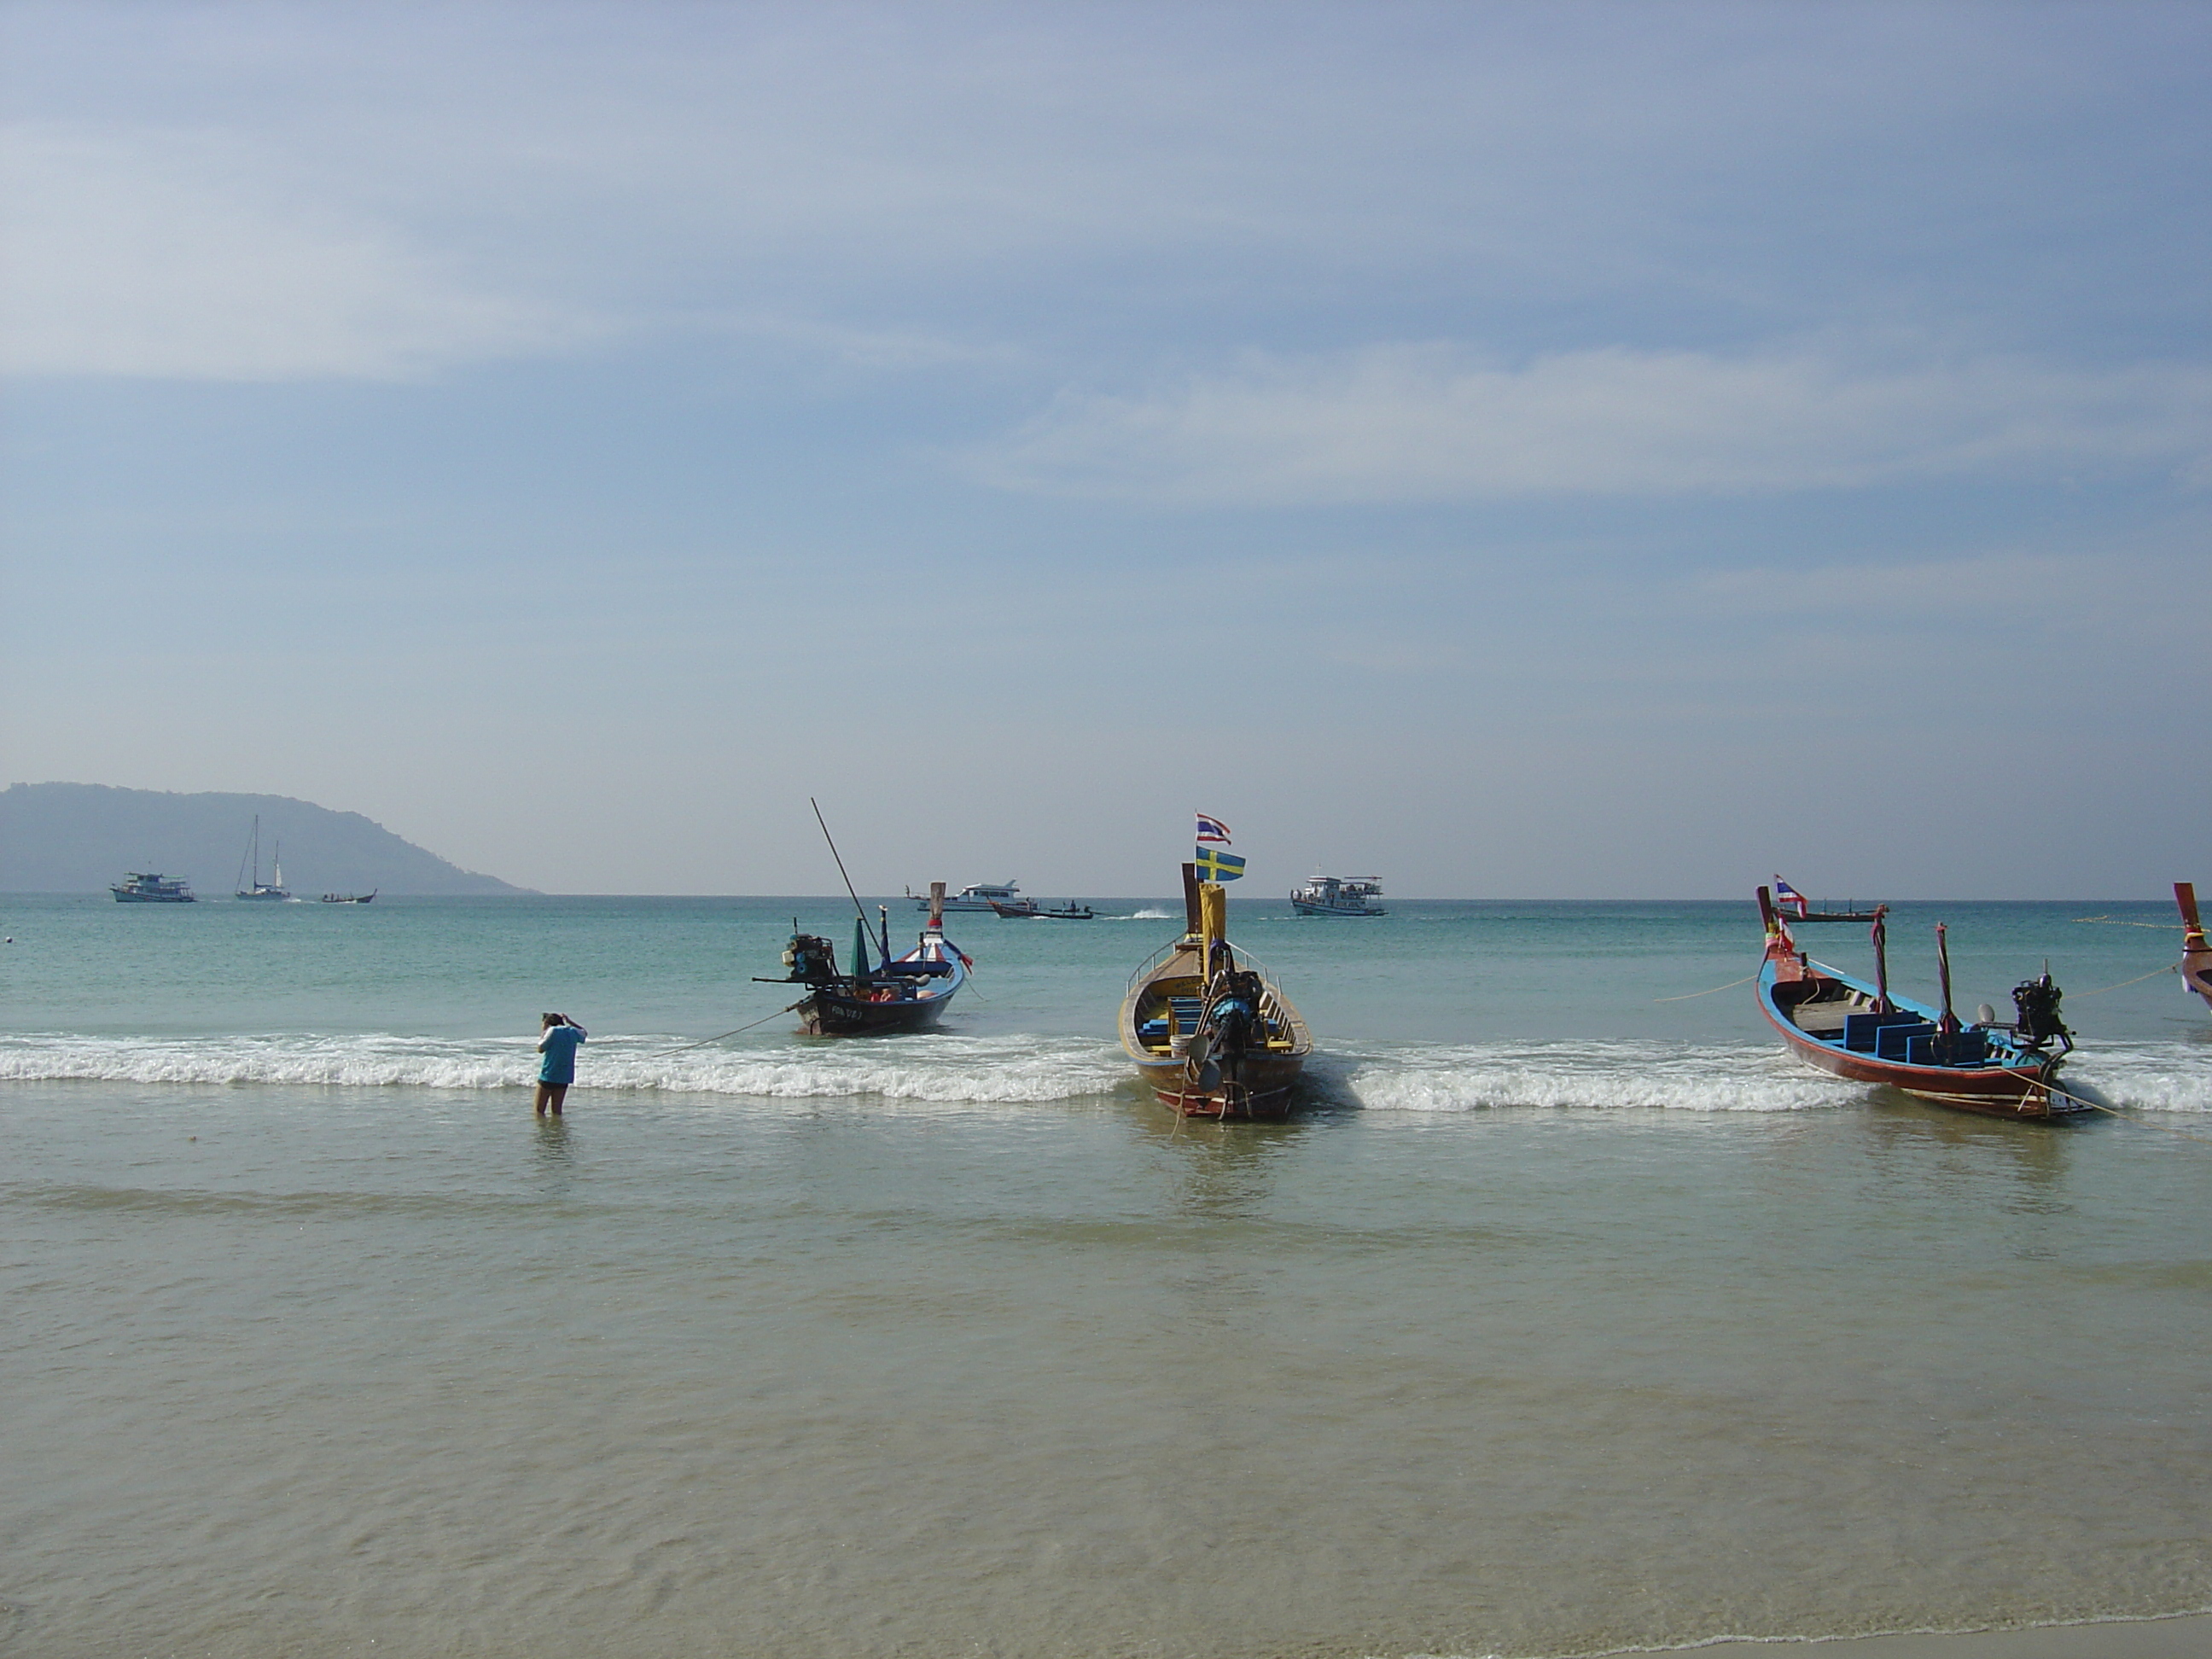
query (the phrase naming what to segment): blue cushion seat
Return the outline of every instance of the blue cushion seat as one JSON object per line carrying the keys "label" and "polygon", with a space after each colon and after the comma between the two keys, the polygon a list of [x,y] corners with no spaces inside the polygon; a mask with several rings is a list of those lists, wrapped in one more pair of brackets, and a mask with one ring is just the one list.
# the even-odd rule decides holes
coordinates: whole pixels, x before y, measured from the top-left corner
{"label": "blue cushion seat", "polygon": [[1876,1032],[1886,1027],[1926,1024],[1923,1017],[1911,1012],[1893,1012],[1887,1013],[1861,1012],[1846,1015],[1844,1021],[1843,1045],[1848,1050],[1873,1054],[1876,1049]]}
{"label": "blue cushion seat", "polygon": [[1905,1060],[1907,1042],[1913,1037],[1934,1034],[1937,1027],[1931,1022],[1916,1018],[1911,1024],[1884,1025],[1876,1034],[1875,1053],[1878,1059],[1902,1061]]}

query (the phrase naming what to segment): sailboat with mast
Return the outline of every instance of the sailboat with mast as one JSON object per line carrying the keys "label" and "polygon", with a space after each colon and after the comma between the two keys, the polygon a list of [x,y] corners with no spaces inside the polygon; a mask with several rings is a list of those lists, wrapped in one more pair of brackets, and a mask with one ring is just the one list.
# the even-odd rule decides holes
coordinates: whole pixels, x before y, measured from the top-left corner
{"label": "sailboat with mast", "polygon": [[248,848],[242,859],[234,896],[238,900],[278,902],[289,902],[293,896],[283,885],[281,866],[281,840],[275,844],[272,858],[272,880],[265,884],[260,880],[258,864],[258,841],[259,817],[256,814]]}

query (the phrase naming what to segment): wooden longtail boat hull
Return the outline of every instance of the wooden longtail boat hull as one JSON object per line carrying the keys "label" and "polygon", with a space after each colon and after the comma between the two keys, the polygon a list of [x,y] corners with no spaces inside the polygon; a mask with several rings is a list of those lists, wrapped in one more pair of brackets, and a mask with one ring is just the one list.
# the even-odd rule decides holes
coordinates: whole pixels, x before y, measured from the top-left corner
{"label": "wooden longtail boat hull", "polygon": [[[1849,1080],[1887,1085],[1931,1102],[1992,1115],[2043,1119],[2092,1109],[2055,1084],[2066,1049],[2051,1050],[2014,1028],[1995,1025],[1962,1026],[1945,1012],[1887,992],[1879,915],[1875,933],[1877,970],[1883,982],[1873,985],[1813,960],[1799,951],[1765,887],[1757,893],[1766,932],[1765,954],[1756,983],[1760,1010],[1796,1057],[1820,1070]],[[2057,1022],[2057,993],[2045,975],[2042,982],[2049,999],[2042,1015],[2063,1042],[2065,1029]],[[1948,961],[1938,927],[1938,948],[1948,1005],[1950,997]],[[1903,1055],[1878,1050],[1902,1047]]]}
{"label": "wooden longtail boat hull", "polygon": [[[829,940],[795,933],[784,959],[793,975],[779,983],[806,983],[810,992],[795,1007],[804,1036],[861,1036],[916,1032],[935,1028],[968,975],[971,962],[941,933],[941,917],[934,908],[915,947],[858,975],[837,972]],[[866,969],[865,920],[856,930],[854,963]],[[933,883],[933,900],[941,902],[943,883]]]}
{"label": "wooden longtail boat hull", "polygon": [[876,1001],[861,998],[848,991],[824,987],[798,1004],[801,1033],[811,1036],[865,1036],[899,1034],[931,1029],[937,1025],[950,1002],[954,988],[904,1000]]}
{"label": "wooden longtail boat hull", "polygon": [[[1974,1066],[1914,1066],[1843,1048],[1840,1036],[1831,1041],[1798,1027],[1795,1016],[1805,1003],[1874,1006],[1875,988],[1816,963],[1797,981],[1778,981],[1774,963],[1764,965],[1759,982],[1760,1009],[1796,1057],[1822,1071],[1847,1080],[1891,1086],[1920,1098],[1972,1111],[2008,1117],[2044,1118],[2092,1109],[2054,1085],[2063,1056],[2028,1050],[2008,1062]],[[1893,994],[1889,1000],[1898,1010],[1935,1022],[1939,1012]]]}
{"label": "wooden longtail boat hull", "polygon": [[[1196,1028],[1184,1025],[1176,1010],[1204,1002],[1208,940],[1194,933],[1176,942],[1156,962],[1133,976],[1116,1023],[1122,1045],[1158,1102],[1183,1116],[1231,1121],[1276,1121],[1288,1115],[1313,1041],[1303,1018],[1277,986],[1264,975],[1259,1029],[1265,1040],[1231,1056],[1193,1057],[1179,1043]],[[1164,1036],[1158,1029],[1164,1019],[1171,1028]],[[1254,972],[1249,957],[1237,965]]]}

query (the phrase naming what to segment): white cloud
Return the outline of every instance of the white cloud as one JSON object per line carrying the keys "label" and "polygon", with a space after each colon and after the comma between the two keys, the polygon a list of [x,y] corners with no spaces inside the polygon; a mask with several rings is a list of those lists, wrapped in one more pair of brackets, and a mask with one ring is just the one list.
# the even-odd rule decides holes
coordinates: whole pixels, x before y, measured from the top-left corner
{"label": "white cloud", "polygon": [[0,367],[10,372],[259,380],[325,377],[407,378],[459,362],[547,349],[586,331],[581,320],[528,299],[476,290],[373,216],[272,167],[264,154],[199,133],[111,128],[97,132],[21,125],[6,134],[8,248],[0,272]]}
{"label": "white cloud", "polygon": [[1146,396],[1066,392],[1032,422],[967,458],[976,474],[1004,489],[1051,495],[1244,506],[1427,501],[1565,494],[1745,494],[1962,477],[2200,467],[2212,447],[2212,369],[2176,364],[2078,371],[2005,357],[1904,368],[1852,366],[1838,353],[1796,349],[1738,356],[1612,348],[1560,353],[1513,368],[1483,362],[1455,345],[1395,343],[1318,357],[1252,356],[1231,374],[1203,374]]}

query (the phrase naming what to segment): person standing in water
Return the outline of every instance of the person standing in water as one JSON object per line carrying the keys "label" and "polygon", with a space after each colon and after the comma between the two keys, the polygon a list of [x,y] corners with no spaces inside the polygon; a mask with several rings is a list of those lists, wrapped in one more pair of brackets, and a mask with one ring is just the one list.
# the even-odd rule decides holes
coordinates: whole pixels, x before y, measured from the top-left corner
{"label": "person standing in water", "polygon": [[565,1095],[574,1081],[576,1049],[587,1039],[586,1030],[560,1012],[545,1012],[542,1017],[542,1036],[537,1049],[544,1057],[535,1093],[534,1111],[538,1115],[562,1114]]}

